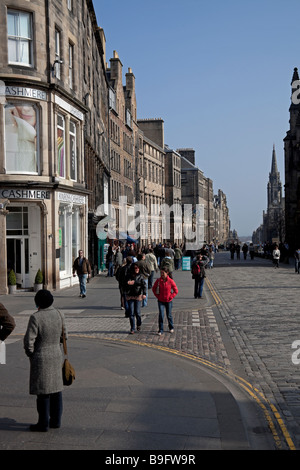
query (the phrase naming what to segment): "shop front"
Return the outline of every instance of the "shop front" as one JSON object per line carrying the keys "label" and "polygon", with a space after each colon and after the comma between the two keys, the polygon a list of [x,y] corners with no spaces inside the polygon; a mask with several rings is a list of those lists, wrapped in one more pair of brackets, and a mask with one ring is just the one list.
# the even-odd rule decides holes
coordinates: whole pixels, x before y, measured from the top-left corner
{"label": "shop front", "polygon": [[[86,226],[86,196],[67,192],[52,190],[17,188],[0,189],[1,214],[0,214],[4,237],[0,241],[0,248],[3,255],[1,261],[6,273],[5,285],[9,272],[13,269],[16,276],[18,290],[33,290],[35,279],[38,270],[42,270],[44,287],[50,289],[58,289],[71,286],[79,281],[73,277],[72,272],[73,263],[78,254],[79,249],[85,250]],[[2,286],[1,293],[7,293],[6,287]]]}
{"label": "shop front", "polygon": [[81,248],[85,254],[86,223],[86,197],[79,195],[61,192],[57,192],[58,217],[58,248],[57,252],[58,260],[59,278],[60,288],[69,287],[78,282],[78,278],[73,278],[72,270],[74,261],[78,254],[78,252]]}

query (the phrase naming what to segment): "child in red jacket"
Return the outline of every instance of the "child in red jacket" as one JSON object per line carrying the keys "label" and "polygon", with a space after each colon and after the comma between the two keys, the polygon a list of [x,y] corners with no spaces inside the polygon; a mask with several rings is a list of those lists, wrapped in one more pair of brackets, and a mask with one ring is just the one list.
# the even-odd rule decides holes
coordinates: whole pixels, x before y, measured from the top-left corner
{"label": "child in red jacket", "polygon": [[174,327],[172,315],[172,299],[178,294],[178,289],[174,280],[169,277],[169,271],[166,267],[161,270],[161,277],[156,280],[152,288],[153,293],[157,297],[158,301],[159,315],[159,328],[158,335],[163,334],[163,329],[164,309],[166,309],[166,313],[168,321],[169,329],[170,333],[174,333]]}

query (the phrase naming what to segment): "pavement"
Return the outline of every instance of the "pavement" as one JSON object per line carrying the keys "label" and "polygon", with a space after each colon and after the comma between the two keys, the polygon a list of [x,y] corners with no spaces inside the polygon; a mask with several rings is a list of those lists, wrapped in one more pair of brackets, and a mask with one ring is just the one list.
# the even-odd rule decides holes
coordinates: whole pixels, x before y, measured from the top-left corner
{"label": "pavement", "polygon": [[[23,336],[31,313],[35,311],[33,292],[24,292],[14,295],[0,296],[0,300],[16,320],[16,329],[6,341],[7,363],[0,366],[1,389],[0,418],[0,450],[102,450],[105,457],[119,464],[125,451],[129,458],[139,455],[138,451],[148,451],[143,463],[171,463],[155,461],[162,452],[171,451],[181,458],[199,459],[198,450],[293,450],[298,448],[297,420],[288,406],[278,397],[281,392],[275,379],[269,379],[270,367],[260,364],[259,340],[264,343],[261,325],[254,322],[251,316],[257,314],[256,301],[261,302],[257,289],[250,289],[251,281],[259,274],[259,282],[274,282],[274,273],[268,260],[231,261],[227,252],[217,254],[214,269],[208,270],[203,299],[193,299],[193,283],[190,272],[176,271],[173,276],[180,292],[173,302],[174,333],[170,334],[165,327],[165,335],[158,336],[158,312],[156,298],[149,292],[148,306],[142,309],[142,330],[134,335],[129,335],[129,321],[120,308],[120,300],[116,280],[101,274],[93,278],[87,286],[87,298],[78,298],[78,286],[54,292],[54,306],[64,313],[69,334],[68,344],[69,358],[76,371],[76,379],[72,387],[65,387],[63,394],[64,407],[62,428],[34,434],[27,428],[37,420],[35,396],[29,395],[29,362],[23,351]],[[288,287],[292,279],[300,283],[300,277],[292,276],[292,266],[286,266],[279,272]],[[238,284],[246,276],[243,298],[240,294],[243,290]],[[264,308],[268,313],[271,307],[265,297]],[[251,338],[250,344],[244,336],[244,330]],[[297,307],[295,290],[295,313]],[[297,384],[293,393],[297,394]]]}

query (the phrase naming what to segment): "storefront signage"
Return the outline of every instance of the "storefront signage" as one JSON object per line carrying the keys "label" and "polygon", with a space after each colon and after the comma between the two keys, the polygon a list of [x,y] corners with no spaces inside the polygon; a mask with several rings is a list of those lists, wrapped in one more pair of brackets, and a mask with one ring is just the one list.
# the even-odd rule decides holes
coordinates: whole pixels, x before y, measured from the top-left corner
{"label": "storefront signage", "polygon": [[47,100],[47,96],[46,92],[36,89],[28,88],[13,86],[6,86],[5,89],[5,94],[12,97],[32,98],[42,100]]}
{"label": "storefront signage", "polygon": [[46,199],[50,199],[50,191],[43,190],[15,189],[5,189],[1,190],[0,188],[0,198],[9,199],[37,199],[41,200]]}
{"label": "storefront signage", "polygon": [[82,196],[74,194],[59,192],[58,193],[58,200],[64,202],[78,204],[86,204],[86,200],[85,196]]}
{"label": "storefront signage", "polygon": [[74,116],[78,119],[82,121],[83,121],[84,117],[83,113],[73,106],[61,98],[56,95],[55,96],[55,103],[63,109],[68,112]]}

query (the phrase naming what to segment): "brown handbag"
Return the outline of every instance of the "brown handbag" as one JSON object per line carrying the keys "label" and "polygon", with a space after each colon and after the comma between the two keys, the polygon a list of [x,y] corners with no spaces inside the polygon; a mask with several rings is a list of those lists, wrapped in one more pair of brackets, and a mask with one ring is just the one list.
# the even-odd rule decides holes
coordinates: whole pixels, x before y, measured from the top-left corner
{"label": "brown handbag", "polygon": [[69,361],[67,355],[67,348],[65,335],[64,331],[64,327],[62,328],[63,344],[63,348],[65,356],[65,357],[62,369],[63,384],[66,386],[70,386],[73,382],[75,379],[75,370]]}

